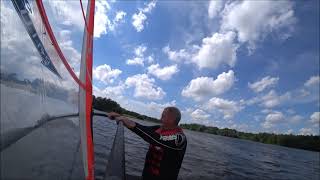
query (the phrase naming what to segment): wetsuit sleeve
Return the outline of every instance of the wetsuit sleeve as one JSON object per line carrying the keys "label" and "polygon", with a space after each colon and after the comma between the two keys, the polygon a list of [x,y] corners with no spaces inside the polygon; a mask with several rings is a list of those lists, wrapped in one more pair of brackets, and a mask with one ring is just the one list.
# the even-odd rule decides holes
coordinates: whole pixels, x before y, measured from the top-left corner
{"label": "wetsuit sleeve", "polygon": [[144,139],[144,140],[153,145],[161,146],[161,147],[179,151],[184,149],[186,145],[186,139],[184,134],[183,133],[179,133],[169,136],[162,136],[154,131],[160,127],[158,125],[156,129],[155,127],[157,126],[144,126],[137,123],[136,122],[136,126],[133,128],[131,130],[138,135]]}

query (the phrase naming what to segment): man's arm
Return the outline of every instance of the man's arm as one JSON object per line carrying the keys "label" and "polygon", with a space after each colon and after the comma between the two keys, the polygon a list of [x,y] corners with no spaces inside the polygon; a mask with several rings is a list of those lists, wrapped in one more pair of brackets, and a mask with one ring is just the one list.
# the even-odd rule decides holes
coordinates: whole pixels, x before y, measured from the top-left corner
{"label": "man's arm", "polygon": [[133,128],[128,128],[131,130],[141,137],[146,141],[151,144],[159,146],[172,150],[180,151],[185,149],[186,143],[186,138],[184,134],[182,133],[178,133],[173,135],[167,136],[162,136],[159,134],[155,132],[154,128],[148,126],[144,126],[137,123],[136,122],[136,126]]}
{"label": "man's arm", "polygon": [[146,141],[151,144],[159,146],[173,150],[183,150],[186,145],[186,138],[184,134],[182,133],[175,134],[171,136],[162,136],[154,131],[157,129],[153,128],[156,126],[144,126],[137,123],[127,118],[116,113],[110,113],[108,114],[110,118],[111,119],[115,119],[119,121],[122,121],[125,126],[141,137]]}

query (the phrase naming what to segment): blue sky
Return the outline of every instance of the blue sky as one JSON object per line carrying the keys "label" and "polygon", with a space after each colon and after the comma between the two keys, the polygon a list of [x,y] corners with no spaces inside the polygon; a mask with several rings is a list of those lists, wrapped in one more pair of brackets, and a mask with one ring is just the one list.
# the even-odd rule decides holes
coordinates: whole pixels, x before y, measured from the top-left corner
{"label": "blue sky", "polygon": [[[197,2],[170,1],[132,2],[121,1],[111,3],[107,15],[111,19],[122,10],[126,14],[113,30],[107,30],[95,39],[94,50],[95,72],[99,71],[101,75],[95,79],[96,94],[114,99],[128,109],[153,116],[158,117],[163,107],[167,105],[175,105],[183,111],[183,123],[197,123],[214,126],[234,128],[242,131],[261,132],[292,133],[299,134],[318,133],[319,123],[319,5],[317,1],[298,2],[292,1],[286,1],[276,2],[272,1],[214,2],[205,1]],[[102,69],[113,75],[103,78]],[[143,19],[135,24],[135,17]],[[135,50],[140,49],[142,53],[135,54]],[[102,68],[103,63],[108,67]],[[150,55],[153,61],[149,62]]]}
{"label": "blue sky", "polygon": [[[319,134],[319,82],[319,2],[315,0],[308,1],[210,1],[97,1],[95,17],[93,86],[95,95],[114,99],[127,109],[158,118],[165,106],[177,106],[182,112],[182,123],[197,123],[212,126],[233,128],[241,131],[304,134]],[[65,55],[74,69],[78,72],[84,24],[78,1],[45,1],[45,7],[56,36]]]}

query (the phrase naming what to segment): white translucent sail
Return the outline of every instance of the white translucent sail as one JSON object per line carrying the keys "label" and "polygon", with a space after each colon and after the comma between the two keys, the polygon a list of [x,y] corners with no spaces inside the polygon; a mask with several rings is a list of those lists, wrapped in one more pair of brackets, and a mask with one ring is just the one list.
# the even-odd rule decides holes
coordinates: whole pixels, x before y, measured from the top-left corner
{"label": "white translucent sail", "polygon": [[[92,142],[89,110],[91,106],[89,99],[92,95],[91,81],[86,80],[91,78],[92,54],[87,48],[92,48],[93,21],[91,25],[92,31],[83,23],[84,32],[77,32],[78,36],[86,41],[85,50],[77,49],[64,42],[62,35],[64,31],[58,25],[57,18],[53,18],[53,9],[49,2],[21,0],[13,0],[11,1],[1,1],[1,85],[1,132],[1,175],[0,179],[53,179],[93,179],[93,163]],[[94,6],[94,2],[89,4],[87,14],[93,16]],[[82,16],[80,4],[77,0],[79,16]],[[80,70],[80,66],[85,66],[85,72]],[[70,54],[70,48],[76,55]],[[79,78],[77,72],[81,72]],[[81,89],[85,92],[80,93]]]}

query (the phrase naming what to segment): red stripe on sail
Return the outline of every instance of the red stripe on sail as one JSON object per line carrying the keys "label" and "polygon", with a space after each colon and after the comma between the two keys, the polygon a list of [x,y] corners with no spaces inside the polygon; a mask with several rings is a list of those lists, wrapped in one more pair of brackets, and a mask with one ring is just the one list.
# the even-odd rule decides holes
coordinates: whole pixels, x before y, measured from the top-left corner
{"label": "red stripe on sail", "polygon": [[94,154],[93,145],[92,130],[91,126],[92,100],[92,82],[91,84],[93,57],[93,36],[94,20],[95,0],[90,0],[92,1],[88,1],[89,9],[88,19],[87,26],[88,24],[87,31],[88,29],[86,40],[87,45],[85,46],[87,47],[86,52],[86,67],[87,71],[86,76],[86,117],[87,139],[87,149],[88,155],[87,153],[88,171],[88,176],[85,178],[88,180],[94,180]]}

